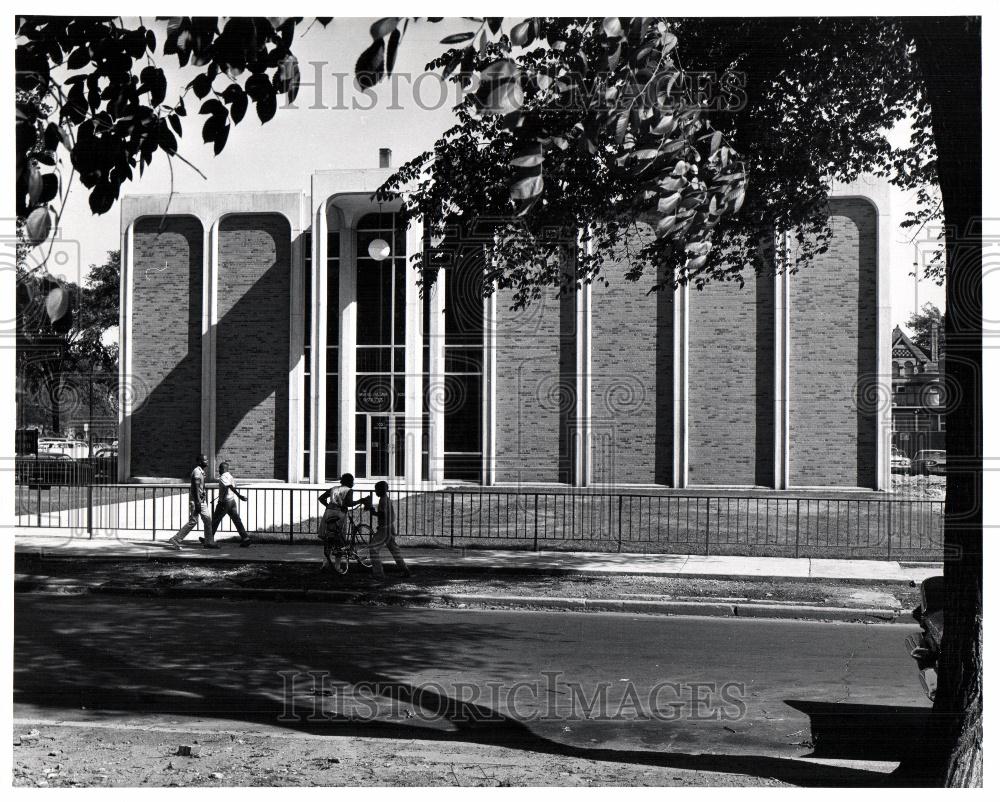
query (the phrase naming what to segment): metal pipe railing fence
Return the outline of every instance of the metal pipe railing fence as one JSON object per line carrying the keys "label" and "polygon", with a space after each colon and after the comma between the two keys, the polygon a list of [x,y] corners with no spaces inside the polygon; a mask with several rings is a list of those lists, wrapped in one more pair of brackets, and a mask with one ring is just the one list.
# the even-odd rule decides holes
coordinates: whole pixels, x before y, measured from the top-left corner
{"label": "metal pipe railing fence", "polygon": [[[870,495],[854,497],[813,494],[746,494],[660,493],[474,488],[402,492],[394,496],[398,532],[413,545],[724,555],[939,560],[943,557],[944,501]],[[18,486],[17,522],[19,526],[80,528],[99,533],[120,530],[149,533],[154,540],[169,536],[188,520],[187,486],[175,484],[120,484],[77,487]],[[239,505],[246,529],[258,537],[289,542],[314,537],[323,510],[316,489],[284,485],[241,487],[248,501]],[[223,533],[234,531],[228,517],[218,529]],[[214,507],[216,490],[209,489],[209,503]]]}

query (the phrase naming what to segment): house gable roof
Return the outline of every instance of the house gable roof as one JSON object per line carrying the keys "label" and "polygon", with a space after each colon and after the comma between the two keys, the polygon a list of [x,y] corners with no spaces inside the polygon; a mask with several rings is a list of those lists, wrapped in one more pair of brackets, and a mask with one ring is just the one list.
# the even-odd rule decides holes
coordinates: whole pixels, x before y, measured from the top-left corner
{"label": "house gable roof", "polygon": [[892,350],[892,358],[904,358],[911,357],[921,362],[930,362],[930,357],[923,349],[918,346],[901,330],[899,326],[896,326],[893,331]]}

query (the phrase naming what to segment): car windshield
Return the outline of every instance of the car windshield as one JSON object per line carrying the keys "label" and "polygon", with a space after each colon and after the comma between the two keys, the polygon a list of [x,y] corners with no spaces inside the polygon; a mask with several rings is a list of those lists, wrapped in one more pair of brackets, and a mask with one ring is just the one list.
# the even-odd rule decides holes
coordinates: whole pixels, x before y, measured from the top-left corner
{"label": "car windshield", "polygon": [[924,451],[920,453],[923,458],[943,458],[947,452],[934,450],[935,451]]}

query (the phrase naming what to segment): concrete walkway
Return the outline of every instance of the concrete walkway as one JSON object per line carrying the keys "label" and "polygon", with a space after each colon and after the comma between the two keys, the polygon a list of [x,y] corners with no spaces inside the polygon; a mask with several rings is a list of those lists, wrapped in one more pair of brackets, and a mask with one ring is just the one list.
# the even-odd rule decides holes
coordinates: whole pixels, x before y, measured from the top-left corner
{"label": "concrete walkway", "polygon": [[[851,580],[893,582],[919,581],[942,570],[938,564],[904,566],[895,561],[656,554],[623,554],[584,552],[427,548],[407,548],[403,545],[407,561],[415,567],[453,568],[460,570],[500,570],[531,573],[581,573],[714,578],[753,578],[811,580]],[[36,553],[47,557],[163,559],[178,560],[220,560],[268,562],[315,562],[321,560],[320,544],[311,538],[292,544],[260,544],[248,549],[239,548],[235,539],[218,539],[223,549],[215,551],[200,549],[195,532],[188,538],[186,547],[178,552],[166,548],[161,540],[101,536],[90,539],[84,533],[63,529],[30,529],[3,526],[1,532],[15,542],[16,553]]]}

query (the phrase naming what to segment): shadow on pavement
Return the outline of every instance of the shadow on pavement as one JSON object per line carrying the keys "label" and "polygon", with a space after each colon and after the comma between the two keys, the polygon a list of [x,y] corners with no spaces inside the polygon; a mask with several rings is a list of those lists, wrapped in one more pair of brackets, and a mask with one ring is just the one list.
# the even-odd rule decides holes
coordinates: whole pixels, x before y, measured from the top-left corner
{"label": "shadow on pavement", "polygon": [[[473,623],[408,617],[401,610],[373,610],[348,620],[314,607],[315,621],[298,609],[271,607],[262,623],[260,606],[205,601],[185,606],[166,603],[48,597],[15,596],[14,706],[52,709],[65,719],[70,709],[83,710],[82,717],[96,723],[125,714],[220,718],[313,734],[464,742],[582,759],[766,777],[802,786],[869,786],[887,782],[886,774],[759,754],[699,754],[690,752],[592,747],[560,741],[498,710],[440,692],[425,678],[448,679],[465,671],[489,672],[487,676],[522,676],[526,666],[516,643],[523,633],[490,625],[488,619],[473,619]],[[375,686],[379,704],[395,703],[433,713],[432,726],[420,719],[364,720],[326,711],[316,717],[316,696],[288,694],[283,675],[319,671],[341,684]],[[799,709],[823,723],[834,722],[834,713],[800,702]],[[491,643],[505,658],[485,653],[476,643]],[[564,634],[567,645],[579,641],[577,631]],[[857,729],[829,728],[846,738]]]}
{"label": "shadow on pavement", "polygon": [[930,708],[860,704],[832,703],[801,700],[785,700],[785,704],[809,716],[814,750],[811,757],[821,758],[887,761],[898,761],[916,752],[931,731],[928,727],[932,720],[932,712]]}

